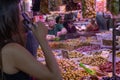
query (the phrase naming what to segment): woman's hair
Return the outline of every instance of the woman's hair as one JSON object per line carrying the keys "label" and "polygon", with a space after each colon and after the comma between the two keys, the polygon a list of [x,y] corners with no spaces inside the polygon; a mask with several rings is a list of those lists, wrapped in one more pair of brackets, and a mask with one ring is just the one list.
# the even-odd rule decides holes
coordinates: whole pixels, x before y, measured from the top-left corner
{"label": "woman's hair", "polygon": [[7,40],[13,40],[13,34],[17,35],[18,34],[19,36],[19,32],[20,33],[18,28],[20,27],[18,27],[20,24],[20,15],[19,8],[18,4],[19,0],[0,0],[0,43]]}
{"label": "woman's hair", "polygon": [[56,18],[56,23],[60,23],[59,22],[62,17],[63,16],[59,16],[57,17]]}

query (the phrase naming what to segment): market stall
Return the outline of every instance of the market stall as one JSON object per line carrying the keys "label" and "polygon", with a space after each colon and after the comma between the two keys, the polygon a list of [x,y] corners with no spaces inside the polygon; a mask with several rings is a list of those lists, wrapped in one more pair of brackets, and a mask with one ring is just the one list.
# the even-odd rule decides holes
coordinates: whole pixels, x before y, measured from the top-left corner
{"label": "market stall", "polygon": [[[47,1],[49,0],[43,0],[42,4],[41,2],[41,7],[43,6],[47,6],[42,8],[41,8],[40,12],[43,13],[42,15],[45,14],[50,13],[47,15],[47,18],[51,18],[55,19],[57,16],[61,15],[65,16],[66,14],[79,12],[79,10],[82,10],[82,16],[83,18],[79,20],[78,19],[74,21],[72,18],[73,24],[78,30],[77,33],[67,34],[58,38],[56,38],[53,40],[49,41],[49,44],[52,49],[53,53],[55,56],[59,64],[62,74],[63,80],[90,80],[91,77],[91,80],[102,80],[104,76],[105,77],[109,77],[109,78],[113,76],[112,71],[113,73],[113,64],[112,66],[113,59],[112,61],[113,56],[112,54],[116,55],[116,62],[114,63],[116,68],[115,71],[117,76],[119,76],[120,74],[120,36],[113,35],[113,28],[108,31],[107,30],[92,32],[94,31],[85,31],[86,27],[90,22],[91,17],[92,18],[96,18],[96,7],[101,11],[106,11],[106,0],[96,0],[98,1],[92,0],[63,0],[63,2],[60,0],[57,3],[57,0],[53,0]],[[40,61],[44,63],[44,58],[43,53],[40,47],[39,46],[37,53],[37,57],[38,61]],[[109,9],[108,10],[115,12],[114,15],[118,13],[118,8],[112,8],[109,6],[115,7],[111,0],[110,1],[109,3],[112,5],[107,5]],[[82,9],[75,6],[75,4],[72,6],[73,5],[69,5],[73,3],[80,3],[82,5]],[[41,15],[38,15],[37,14],[38,21],[41,21]],[[113,44],[114,42],[114,47],[116,48],[113,48]],[[71,6],[70,8],[67,6]],[[105,3],[104,4],[104,5],[101,4]],[[45,23],[45,18],[44,21]]]}
{"label": "market stall", "polygon": [[[112,39],[111,41],[112,34],[110,37],[111,31],[95,33],[98,35],[94,36],[81,36],[78,38],[74,39],[70,39],[59,41],[50,41],[49,43],[51,47],[53,50],[54,55],[55,55],[58,62],[61,70],[62,72],[63,80],[83,80],[91,76],[91,73],[82,67],[80,65],[81,62],[83,65],[91,70],[95,71],[96,73],[93,74],[99,79],[95,79],[95,80],[99,80],[102,79],[103,76],[107,76],[111,77],[112,69],[110,65],[112,64],[111,55],[112,57],[112,51],[111,47],[112,47],[111,43]],[[120,51],[118,50],[116,54],[117,56],[117,75],[119,75],[119,61],[120,63],[119,53]],[[42,57],[43,59],[43,55],[40,53],[42,53],[40,49],[38,49],[38,60],[42,61],[41,60]],[[107,40],[108,38],[107,42],[104,42],[104,38],[105,39],[102,35],[105,35],[106,33]],[[105,65],[108,64],[108,66]],[[104,44],[104,48],[103,46]],[[93,78],[92,80],[94,80]]]}

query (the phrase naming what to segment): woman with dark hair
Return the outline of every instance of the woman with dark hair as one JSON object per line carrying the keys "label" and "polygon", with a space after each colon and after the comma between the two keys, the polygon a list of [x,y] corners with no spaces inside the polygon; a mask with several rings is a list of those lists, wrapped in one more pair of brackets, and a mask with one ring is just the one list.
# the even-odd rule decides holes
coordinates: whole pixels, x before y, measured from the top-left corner
{"label": "woman with dark hair", "polygon": [[62,16],[57,16],[56,19],[56,23],[55,27],[58,29],[57,34],[58,37],[62,35],[64,35],[68,32],[67,31],[64,27],[63,25],[63,21]]}
{"label": "woman with dark hair", "polygon": [[17,0],[0,0],[0,69],[1,71],[0,75],[6,79],[4,80],[29,80],[29,76],[35,77],[36,78],[40,80],[62,80],[61,77],[59,68],[55,58],[50,48],[46,39],[47,29],[44,25],[43,23],[39,22],[40,23],[35,23],[36,26],[35,27],[31,27],[31,29],[36,38],[41,46],[42,49],[44,53],[46,65],[44,65],[36,60],[25,48],[25,36],[26,38],[24,31],[24,27],[21,26],[21,22],[20,13],[19,9],[18,2]]}
{"label": "woman with dark hair", "polygon": [[56,20],[57,25],[58,23],[61,24],[63,23],[62,16],[58,16],[57,15]]}
{"label": "woman with dark hair", "polygon": [[66,29],[68,34],[71,33],[76,33],[77,31],[76,27],[73,25],[72,21],[67,21],[63,24]]}
{"label": "woman with dark hair", "polygon": [[72,21],[65,21],[64,24],[63,24],[67,31],[67,33],[65,37],[66,39],[77,38],[79,37],[79,35],[75,26],[74,26]]}

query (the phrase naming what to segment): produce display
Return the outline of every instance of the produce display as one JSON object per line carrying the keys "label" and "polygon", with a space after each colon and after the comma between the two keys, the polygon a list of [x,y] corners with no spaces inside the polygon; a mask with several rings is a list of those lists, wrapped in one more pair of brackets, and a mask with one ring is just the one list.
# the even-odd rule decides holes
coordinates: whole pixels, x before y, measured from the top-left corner
{"label": "produce display", "polygon": [[43,58],[44,58],[43,52],[40,47],[39,49],[38,47],[37,52],[37,58],[40,58],[38,57]]}
{"label": "produce display", "polygon": [[120,58],[120,52],[117,52],[116,56]]}
{"label": "produce display", "polygon": [[79,69],[79,66],[74,63],[74,62],[67,59],[60,59],[62,60],[58,60],[59,65],[62,73],[63,79],[64,80],[79,80],[83,77],[85,76],[89,76],[89,75],[86,71]]}
{"label": "produce display", "polygon": [[[44,54],[42,50],[40,49],[42,48],[38,48],[37,51],[37,58],[44,58],[44,55],[42,54]],[[57,51],[52,51],[55,56],[56,56],[60,53],[55,52]]]}
{"label": "produce display", "polygon": [[[80,38],[64,40],[62,41],[50,41],[49,44],[53,51],[53,53],[55,56],[58,62],[60,69],[62,73],[63,80],[89,80],[87,79],[94,80],[100,80],[97,78],[102,78],[104,76],[108,76],[108,73],[111,72],[112,72],[112,63],[110,61],[112,60],[108,59],[111,57],[112,51],[111,49],[103,49],[97,44],[93,44],[89,42],[98,40],[96,38],[88,37],[83,40],[84,39],[80,37]],[[117,74],[120,74],[120,60],[118,59],[117,58],[120,58],[120,51],[116,51],[116,57],[117,55],[116,61],[117,60],[116,66],[116,70]],[[42,48],[39,48],[37,54],[37,58],[41,58],[44,59],[43,53],[41,49]],[[93,76],[92,77],[88,71],[86,71],[86,68],[89,68],[89,70],[95,71],[95,75]],[[84,68],[81,66],[80,65],[81,63],[87,67],[85,68]]]}
{"label": "produce display", "polygon": [[49,0],[49,10],[52,11],[57,11],[57,7],[56,0]]}
{"label": "produce display", "polygon": [[98,80],[100,79],[96,77],[98,76],[91,76],[87,77],[84,77],[79,80]]}
{"label": "produce display", "polygon": [[82,9],[83,17],[86,18],[95,18],[96,13],[95,10],[95,0],[82,0]]}
{"label": "produce display", "polygon": [[104,40],[103,38],[102,42],[103,40],[103,45],[110,46],[112,46],[112,40]]}
{"label": "produce display", "polygon": [[89,78],[93,80],[100,80],[96,77],[99,76],[100,77],[101,76],[105,76],[104,73],[100,72],[98,72],[98,70],[94,67],[90,67],[92,68],[90,69],[95,71],[95,75],[91,75],[84,69],[78,65],[77,64],[76,65],[74,61],[67,59],[58,59],[58,62],[62,73],[63,79],[64,80],[85,80],[85,78]]}
{"label": "produce display", "polygon": [[120,1],[118,0],[107,0],[107,9],[114,15],[116,15],[120,13]]}
{"label": "produce display", "polygon": [[83,42],[79,40],[81,39],[75,39],[71,40],[73,39],[69,39],[64,41],[61,41],[57,42],[59,41],[49,42],[50,47],[53,49],[60,49],[73,50],[79,48],[81,46],[85,46],[90,45],[90,43],[86,41],[87,42]]}
{"label": "produce display", "polygon": [[60,66],[61,71],[63,72],[67,71],[65,72],[72,70],[78,70],[78,66],[77,63],[76,65],[74,61],[67,59],[58,59],[58,62]]}
{"label": "produce display", "polygon": [[85,55],[75,50],[71,51],[65,50],[61,50],[61,54],[63,58],[73,59],[74,58],[80,58],[84,56]]}
{"label": "produce display", "polygon": [[[112,40],[107,40],[103,39],[103,41],[102,39],[103,45],[108,46],[112,46]],[[118,45],[117,41],[116,44],[117,45]]]}
{"label": "produce display", "polygon": [[71,71],[64,73],[63,74],[63,80],[79,80],[83,78],[81,77],[89,76],[89,74],[83,70],[77,70],[75,71]]}
{"label": "produce display", "polygon": [[100,45],[90,45],[88,46],[81,46],[80,48],[76,49],[77,51],[81,52],[85,52],[89,51],[98,50],[100,49]]}
{"label": "produce display", "polygon": [[68,53],[69,58],[80,58],[84,56],[85,55],[77,51],[71,51],[69,52]]}
{"label": "produce display", "polygon": [[82,63],[93,66],[98,66],[105,63],[106,61],[107,63],[107,59],[104,58],[100,56],[87,56],[89,57],[84,57],[79,61]]}
{"label": "produce display", "polygon": [[108,49],[98,49],[100,50],[95,50],[88,52],[85,53],[88,55],[96,55],[103,56],[101,55],[105,56],[106,53],[108,55],[112,53],[112,50]]}
{"label": "produce display", "polygon": [[[101,71],[106,72],[112,72],[112,62],[108,62],[104,63],[104,64],[99,66]],[[117,62],[116,65],[116,73],[119,74],[120,74],[120,62]]]}
{"label": "produce display", "polygon": [[49,13],[48,0],[41,0],[40,3],[40,13],[44,14],[48,14]]}

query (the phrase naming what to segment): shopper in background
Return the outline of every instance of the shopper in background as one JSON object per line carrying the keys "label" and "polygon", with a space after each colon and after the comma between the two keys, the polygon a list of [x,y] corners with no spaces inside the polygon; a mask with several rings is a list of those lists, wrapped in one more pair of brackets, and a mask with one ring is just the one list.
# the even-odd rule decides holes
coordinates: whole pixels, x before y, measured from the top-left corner
{"label": "shopper in background", "polygon": [[[33,56],[36,57],[37,53],[37,51],[39,44],[35,37],[33,33],[29,28],[27,24],[27,20],[21,15],[21,19],[22,25],[25,29],[26,34],[25,32],[26,36],[26,50],[27,48],[29,52],[30,51]],[[30,20],[32,19],[31,15],[28,13],[26,12],[21,14],[26,14]]]}
{"label": "shopper in background", "polygon": [[[48,35],[47,35],[47,38],[48,40],[54,40],[56,37],[61,37],[62,35],[65,35],[67,33],[67,30],[64,27],[62,23],[61,16],[56,17],[56,23],[54,19],[47,19],[47,23],[48,23]],[[56,24],[57,23],[57,24]]]}
{"label": "shopper in background", "polygon": [[100,11],[96,13],[96,19],[98,26],[100,30],[107,30],[106,20],[105,20],[103,11]]}
{"label": "shopper in background", "polygon": [[62,16],[58,16],[57,18],[56,16],[56,23],[58,23],[54,26],[58,29],[57,35],[58,37],[62,35],[64,35],[68,32],[67,31],[64,27],[63,24],[64,20],[63,22],[64,19],[62,19]]}
{"label": "shopper in background", "polygon": [[66,33],[65,39],[67,39],[78,38],[79,37],[79,33],[78,35],[77,30],[75,26],[74,26],[72,21],[65,21],[64,25],[67,30],[67,35]]}
{"label": "shopper in background", "polygon": [[[70,14],[66,14],[64,18],[64,21],[63,26],[67,29],[67,33],[72,33],[76,32],[76,29],[74,25],[73,24],[75,20],[74,18],[75,14],[69,13]],[[73,29],[73,30],[72,31],[72,29]]]}
{"label": "shopper in background", "polygon": [[[29,18],[30,19],[34,18],[33,17],[33,14],[31,10],[30,11],[31,6],[28,6],[30,5],[30,1],[28,0],[20,0],[20,4],[19,2],[20,8],[19,6],[21,13],[21,17],[22,19],[21,20],[25,29],[26,33],[27,38],[26,36],[27,40],[26,38],[26,47],[28,50],[29,51],[30,51],[32,55],[36,57],[37,51],[39,45],[33,34],[31,30],[30,31],[26,25],[27,21],[23,18],[22,14],[26,14]],[[25,3],[28,4],[26,7],[25,4]],[[39,6],[37,10],[38,12],[39,10]],[[37,9],[34,9],[33,12],[35,11],[36,12],[35,10]],[[35,1],[35,3],[36,3],[36,2]],[[34,4],[34,6],[35,6],[35,5]]]}
{"label": "shopper in background", "polygon": [[[46,39],[47,29],[44,25],[43,23],[39,22],[40,23],[35,23],[36,27],[31,27],[31,29],[33,32],[33,33],[41,46],[42,49],[44,53],[46,65],[44,65],[36,60],[29,52],[25,47],[26,42],[25,44],[26,35],[25,37],[24,27],[21,26],[20,20],[20,14],[18,5],[18,1],[16,0],[0,0],[0,36],[0,49],[1,53],[0,60],[0,68],[2,72],[0,75],[1,75],[5,77],[5,80],[29,80],[29,76],[32,76],[40,80],[62,80],[61,77],[59,68],[55,58],[49,46],[48,47],[48,42]],[[3,72],[3,75],[2,74]]]}

